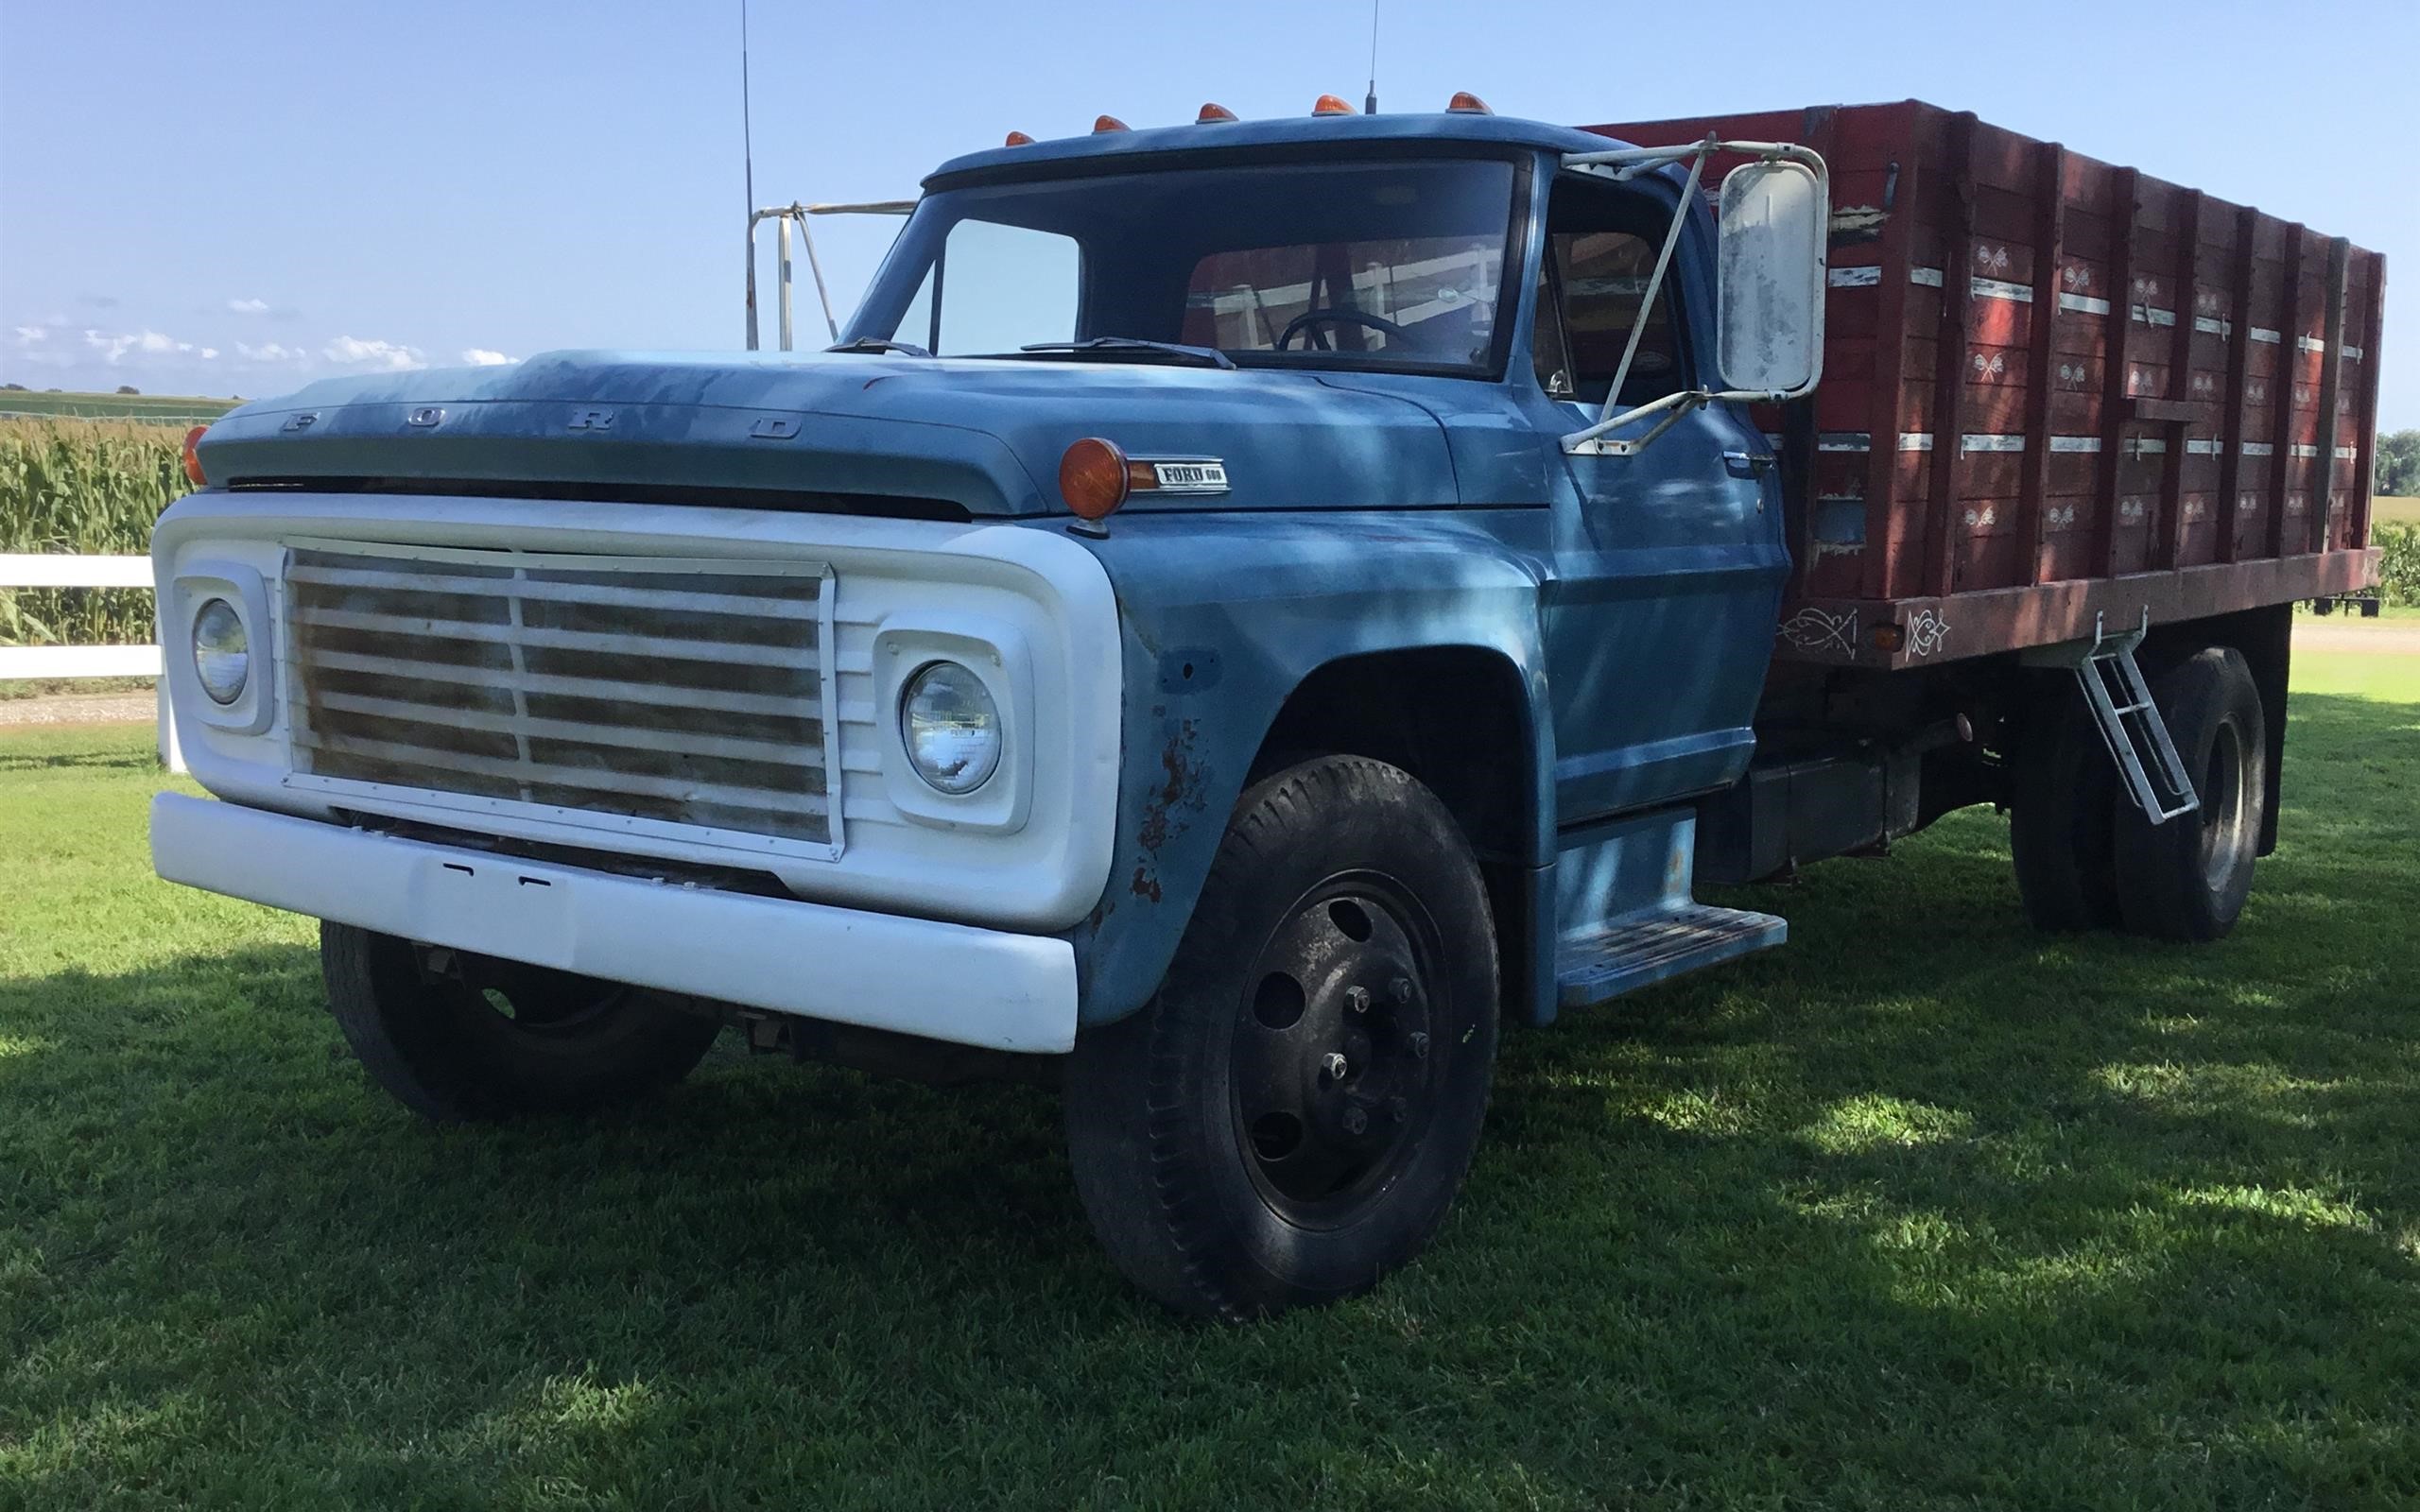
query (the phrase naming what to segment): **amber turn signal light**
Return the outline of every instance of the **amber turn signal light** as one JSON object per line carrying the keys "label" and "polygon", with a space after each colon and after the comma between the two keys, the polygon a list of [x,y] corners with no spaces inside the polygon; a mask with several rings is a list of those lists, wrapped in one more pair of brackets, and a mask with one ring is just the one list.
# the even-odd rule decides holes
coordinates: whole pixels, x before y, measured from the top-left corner
{"label": "amber turn signal light", "polygon": [[1063,455],[1058,477],[1063,499],[1073,513],[1090,522],[1106,518],[1126,501],[1132,483],[1128,458],[1113,442],[1098,438],[1086,438],[1073,442]]}
{"label": "amber turn signal light", "polygon": [[1319,96],[1311,112],[1315,116],[1350,115],[1357,113],[1353,106],[1341,97],[1330,94]]}
{"label": "amber turn signal light", "polygon": [[193,426],[185,433],[182,449],[182,469],[187,478],[197,488],[207,487],[207,482],[198,454],[198,444],[206,432],[208,426]]}
{"label": "amber turn signal light", "polygon": [[1227,108],[1215,103],[1204,103],[1201,109],[1196,124],[1236,122],[1238,118],[1236,113]]}
{"label": "amber turn signal light", "polygon": [[1894,654],[1902,649],[1906,644],[1906,632],[1903,627],[1893,622],[1873,626],[1869,639],[1875,648],[1887,654]]}
{"label": "amber turn signal light", "polygon": [[1492,115],[1494,112],[1483,100],[1471,92],[1458,91],[1451,96],[1447,108],[1448,113],[1469,113]]}

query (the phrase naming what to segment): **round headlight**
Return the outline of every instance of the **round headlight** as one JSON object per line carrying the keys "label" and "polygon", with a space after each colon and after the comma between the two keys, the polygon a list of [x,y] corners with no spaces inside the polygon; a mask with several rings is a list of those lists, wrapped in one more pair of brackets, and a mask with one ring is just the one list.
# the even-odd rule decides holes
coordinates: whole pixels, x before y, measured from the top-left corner
{"label": "round headlight", "polygon": [[1002,730],[996,705],[981,680],[965,666],[942,660],[925,666],[910,679],[904,691],[900,717],[902,737],[911,763],[920,778],[942,793],[957,796],[973,792],[988,781],[998,765],[1002,747]]}
{"label": "round headlight", "polygon": [[231,705],[241,696],[249,678],[249,647],[246,627],[234,608],[223,597],[209,600],[195,618],[193,631],[193,655],[198,679],[208,696],[220,705]]}

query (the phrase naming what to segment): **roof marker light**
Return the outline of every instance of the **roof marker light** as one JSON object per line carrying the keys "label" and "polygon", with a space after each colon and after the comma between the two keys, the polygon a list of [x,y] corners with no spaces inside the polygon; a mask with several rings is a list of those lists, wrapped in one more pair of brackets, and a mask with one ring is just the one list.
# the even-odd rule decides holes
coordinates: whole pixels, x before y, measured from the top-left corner
{"label": "roof marker light", "polygon": [[1311,113],[1315,116],[1351,115],[1357,113],[1353,106],[1341,97],[1329,94],[1319,95]]}
{"label": "roof marker light", "polygon": [[1098,116],[1094,128],[1094,133],[1121,132],[1131,129],[1126,123],[1112,115],[1102,114]]}
{"label": "roof marker light", "polygon": [[198,454],[198,445],[209,427],[205,426],[195,426],[186,431],[182,449],[182,468],[187,478],[195,488],[206,487],[208,482],[204,474]]}
{"label": "roof marker light", "polygon": [[1020,146],[1033,144],[1035,140],[1032,136],[1020,130],[1010,130],[1003,145],[1007,146]]}
{"label": "roof marker light", "polygon": [[1226,107],[1214,103],[1204,103],[1195,124],[1231,123],[1238,120],[1236,114]]}
{"label": "roof marker light", "polygon": [[1492,109],[1475,94],[1467,91],[1458,91],[1451,97],[1446,109],[1449,113],[1467,113],[1486,115],[1494,114]]}

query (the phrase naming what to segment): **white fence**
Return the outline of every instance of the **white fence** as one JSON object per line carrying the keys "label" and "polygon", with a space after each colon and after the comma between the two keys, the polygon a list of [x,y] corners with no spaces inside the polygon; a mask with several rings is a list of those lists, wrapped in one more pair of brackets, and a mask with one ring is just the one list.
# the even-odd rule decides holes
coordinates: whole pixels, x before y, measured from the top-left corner
{"label": "white fence", "polygon": [[[155,646],[36,646],[0,647],[0,681],[77,678],[142,677],[160,679],[156,696],[160,759],[172,772],[184,770],[168,711],[161,647]],[[147,556],[0,555],[0,589],[41,588],[153,588],[152,567]]]}

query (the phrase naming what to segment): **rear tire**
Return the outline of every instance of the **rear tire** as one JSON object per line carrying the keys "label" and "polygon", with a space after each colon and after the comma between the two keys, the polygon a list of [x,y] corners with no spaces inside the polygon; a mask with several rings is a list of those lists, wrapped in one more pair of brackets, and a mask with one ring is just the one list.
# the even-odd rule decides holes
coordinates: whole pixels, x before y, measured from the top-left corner
{"label": "rear tire", "polygon": [[2256,682],[2242,656],[2232,647],[2208,646],[2153,680],[2153,696],[2202,803],[2199,811],[2156,827],[2129,803],[2118,814],[2117,871],[2125,927],[2137,935],[2184,941],[2214,941],[2233,929],[2249,893],[2265,817],[2267,748],[2264,712]]}
{"label": "rear tire", "polygon": [[2116,809],[2120,802],[2113,762],[2094,726],[2083,693],[2071,677],[2062,676],[2035,698],[2027,713],[2012,773],[2011,848],[2020,896],[2034,928],[2057,934],[2113,928],[2121,922],[2114,859]]}
{"label": "rear tire", "polygon": [[332,1011],[348,1043],[371,1077],[406,1107],[434,1121],[493,1120],[531,1113],[581,1113],[621,1105],[670,1087],[694,1068],[720,1030],[717,1019],[674,1010],[642,990],[561,971],[480,957],[463,957],[460,976],[424,972],[418,947],[399,937],[325,921],[321,929],[322,969]]}
{"label": "rear tire", "polygon": [[1364,757],[1325,757],[1288,768],[1253,786],[1241,799],[1165,982],[1150,1005],[1124,1021],[1080,1036],[1066,1080],[1066,1130],[1080,1196],[1105,1248],[1136,1286],[1177,1312],[1235,1322],[1362,1292],[1424,1248],[1449,1209],[1476,1148],[1487,1103],[1498,1026],[1496,950],[1486,894],[1468,843],[1443,804],[1406,772]]}

